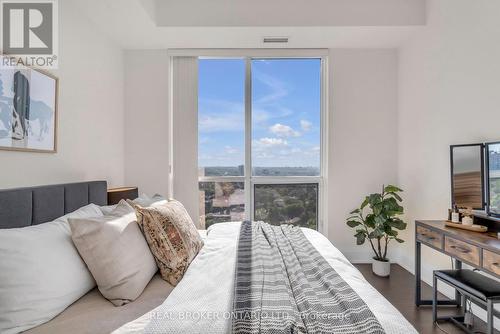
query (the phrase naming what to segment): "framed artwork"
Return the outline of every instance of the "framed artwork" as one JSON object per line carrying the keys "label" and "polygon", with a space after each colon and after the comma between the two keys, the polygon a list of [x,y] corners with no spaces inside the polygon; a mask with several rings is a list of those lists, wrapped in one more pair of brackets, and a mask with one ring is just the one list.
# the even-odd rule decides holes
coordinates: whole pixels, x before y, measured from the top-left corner
{"label": "framed artwork", "polygon": [[57,152],[57,113],[58,79],[47,73],[29,68],[0,68],[0,150],[6,150],[53,153]]}

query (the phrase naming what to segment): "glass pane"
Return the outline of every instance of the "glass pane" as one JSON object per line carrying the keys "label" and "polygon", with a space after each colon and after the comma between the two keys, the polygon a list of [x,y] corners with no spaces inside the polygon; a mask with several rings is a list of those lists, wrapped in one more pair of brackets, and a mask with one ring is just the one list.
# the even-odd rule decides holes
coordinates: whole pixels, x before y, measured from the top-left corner
{"label": "glass pane", "polygon": [[223,222],[237,221],[241,221],[245,219],[245,204],[244,182],[199,182],[199,195],[200,201],[199,205],[200,209],[200,224],[202,229],[208,228],[212,224]]}
{"label": "glass pane", "polygon": [[489,211],[496,215],[500,215],[500,143],[496,144],[492,144],[488,145],[489,171]]}
{"label": "glass pane", "polygon": [[253,175],[262,176],[318,176],[320,172],[320,119],[321,97],[321,59],[254,59],[252,63],[252,168]]}
{"label": "glass pane", "polygon": [[482,145],[467,146],[456,146],[452,148],[452,169],[453,173],[452,178],[452,202],[460,208],[466,208],[483,209],[483,192],[482,155],[483,149]]}
{"label": "glass pane", "polygon": [[244,168],[245,113],[244,109],[245,83],[245,59],[199,59],[198,124],[198,163],[200,176],[243,176]]}
{"label": "glass pane", "polygon": [[255,211],[254,214],[255,220],[261,220],[270,224],[277,225],[285,223],[313,229],[317,229],[318,201],[318,184],[256,184],[254,187],[254,207]]}

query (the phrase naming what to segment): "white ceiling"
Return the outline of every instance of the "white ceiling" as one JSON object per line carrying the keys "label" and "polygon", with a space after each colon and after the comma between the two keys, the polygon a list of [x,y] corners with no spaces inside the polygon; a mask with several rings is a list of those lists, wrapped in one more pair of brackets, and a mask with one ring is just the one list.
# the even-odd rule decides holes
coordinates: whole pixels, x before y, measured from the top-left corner
{"label": "white ceiling", "polygon": [[[261,40],[265,36],[289,36],[289,42],[285,47],[296,48],[395,48],[402,44],[417,30],[422,29],[425,23],[425,0],[86,0],[74,1],[81,12],[105,34],[125,49],[188,48],[240,48],[283,47],[283,45],[264,45]],[[254,3],[261,6],[259,10],[251,11],[233,6],[231,14],[220,8],[227,8],[227,1]],[[294,3],[298,9],[295,20],[292,12],[279,11],[283,1]],[[308,1],[309,5],[316,3],[322,5],[301,19],[298,13],[306,11],[303,1]],[[318,8],[336,14],[320,16]],[[204,7],[195,5],[210,2],[215,7]],[[313,17],[318,17],[323,25],[319,27]],[[248,26],[234,26],[238,22],[243,22]],[[208,8],[212,8],[212,12],[202,15]],[[186,24],[183,26],[168,26],[169,22],[175,25]],[[281,26],[293,23],[298,22],[295,26]],[[269,3],[273,3],[277,7],[269,7]],[[273,22],[273,26],[261,26]],[[368,7],[366,1],[373,3]],[[332,2],[328,6],[325,1]],[[64,2],[60,2],[60,6],[64,6]],[[241,19],[234,19],[239,15]]]}
{"label": "white ceiling", "polygon": [[147,0],[142,2],[152,14],[158,26],[225,26],[229,27],[242,26],[250,27],[261,26],[267,27],[274,26],[393,26],[410,25],[420,25],[425,23],[425,1],[421,0]]}

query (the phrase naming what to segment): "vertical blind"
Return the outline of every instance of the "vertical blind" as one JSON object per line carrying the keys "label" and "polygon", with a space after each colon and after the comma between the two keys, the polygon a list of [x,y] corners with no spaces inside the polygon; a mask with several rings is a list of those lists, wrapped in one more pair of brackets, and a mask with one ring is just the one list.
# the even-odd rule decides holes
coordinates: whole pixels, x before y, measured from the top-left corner
{"label": "vertical blind", "polygon": [[172,169],[172,192],[173,197],[183,203],[194,222],[198,227],[199,219],[198,164],[198,57],[172,57],[172,87],[171,91],[172,97],[171,111],[172,123],[172,159],[171,163]]}

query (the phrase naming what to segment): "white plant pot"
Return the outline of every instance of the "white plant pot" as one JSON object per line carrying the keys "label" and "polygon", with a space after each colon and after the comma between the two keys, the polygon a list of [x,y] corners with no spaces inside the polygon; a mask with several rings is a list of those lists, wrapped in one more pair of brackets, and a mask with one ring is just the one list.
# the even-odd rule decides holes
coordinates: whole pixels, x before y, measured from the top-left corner
{"label": "white plant pot", "polygon": [[372,266],[372,270],[375,275],[382,277],[386,277],[390,275],[390,262],[388,261],[379,261],[375,259],[373,259]]}

